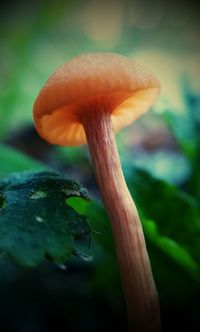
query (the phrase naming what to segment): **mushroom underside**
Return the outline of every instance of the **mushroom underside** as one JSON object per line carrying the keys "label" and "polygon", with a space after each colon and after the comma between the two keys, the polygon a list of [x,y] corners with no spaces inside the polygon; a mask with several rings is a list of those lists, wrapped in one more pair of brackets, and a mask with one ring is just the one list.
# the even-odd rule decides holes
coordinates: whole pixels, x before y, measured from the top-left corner
{"label": "mushroom underside", "polygon": [[115,133],[120,130],[120,129],[129,125],[135,120],[147,111],[150,106],[152,106],[159,92],[157,87],[148,89],[135,91],[131,93],[129,92],[107,93],[104,95],[100,95],[94,96],[85,100],[80,100],[75,103],[62,106],[39,117],[35,114],[36,127],[40,133],[41,136],[51,144],[66,145],[76,146],[77,145],[86,144],[87,142],[84,129],[82,124],[81,117],[82,113],[86,114],[86,109],[90,111],[104,108],[107,112],[111,113],[112,126]]}

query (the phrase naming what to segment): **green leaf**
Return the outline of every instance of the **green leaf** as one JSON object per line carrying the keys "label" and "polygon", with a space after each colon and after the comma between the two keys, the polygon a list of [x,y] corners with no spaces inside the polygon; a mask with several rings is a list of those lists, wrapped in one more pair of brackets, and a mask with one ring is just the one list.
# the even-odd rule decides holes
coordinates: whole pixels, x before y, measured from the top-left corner
{"label": "green leaf", "polygon": [[132,167],[132,173],[129,172],[128,179],[128,184],[129,188],[138,208],[139,208],[147,219],[151,219],[155,221],[160,234],[170,238],[186,248],[195,260],[200,261],[200,244],[199,240],[200,230],[200,218],[199,209],[196,201],[189,195],[172,185],[160,180],[154,178],[146,172]]}
{"label": "green leaf", "polygon": [[82,198],[78,197],[71,197],[67,199],[67,203],[69,207],[70,205],[74,210],[80,214],[85,214],[91,206],[91,202],[88,200],[83,200]]}
{"label": "green leaf", "polygon": [[0,179],[11,173],[16,172],[23,171],[29,169],[39,171],[39,170],[43,170],[47,167],[41,163],[32,159],[21,152],[17,151],[17,150],[5,145],[1,144],[0,145]]}
{"label": "green leaf", "polygon": [[142,222],[146,240],[149,255],[153,272],[158,289],[159,295],[163,302],[167,303],[183,305],[183,303],[187,303],[194,295],[200,291],[200,267],[199,262],[194,259],[186,248],[172,239],[162,235],[159,231],[155,221],[146,219],[147,218],[142,217]]}
{"label": "green leaf", "polygon": [[7,253],[19,264],[26,266],[35,266],[42,262],[45,257],[56,263],[64,263],[76,250],[75,241],[89,234],[90,230],[85,216],[79,214],[72,208],[66,204],[66,199],[70,197],[80,197],[83,199],[88,199],[87,191],[76,182],[56,173],[50,172],[20,172],[12,175],[0,182],[0,244],[0,250]]}
{"label": "green leaf", "polygon": [[184,247],[183,247],[179,244],[173,240],[164,236],[162,236],[159,232],[155,222],[151,220],[148,220],[144,218],[142,218],[142,222],[145,234],[148,242],[150,242],[156,246],[158,251],[162,252],[166,257],[170,258],[173,263],[177,265],[177,267],[182,268],[182,274],[185,269],[185,272],[191,275],[194,279],[199,281],[200,283],[199,271],[200,273],[200,268],[196,261],[194,260]]}

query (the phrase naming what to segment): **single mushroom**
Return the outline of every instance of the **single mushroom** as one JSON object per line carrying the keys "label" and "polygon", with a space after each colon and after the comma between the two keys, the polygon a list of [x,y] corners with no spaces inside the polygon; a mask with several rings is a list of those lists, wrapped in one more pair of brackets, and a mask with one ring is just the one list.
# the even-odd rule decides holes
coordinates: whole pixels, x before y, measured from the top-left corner
{"label": "single mushroom", "polygon": [[121,55],[106,53],[79,55],[59,68],[50,77],[42,89],[34,104],[34,113],[35,125],[39,135],[52,144],[67,146],[73,146],[88,143],[94,170],[103,201],[111,221],[126,303],[130,331],[146,332],[160,331],[159,301],[152,273],[142,228],[136,207],[127,187],[123,174],[115,141],[114,133],[123,127],[129,125],[140,116],[147,111],[154,102],[160,91],[160,83],[151,73],[131,59]]}

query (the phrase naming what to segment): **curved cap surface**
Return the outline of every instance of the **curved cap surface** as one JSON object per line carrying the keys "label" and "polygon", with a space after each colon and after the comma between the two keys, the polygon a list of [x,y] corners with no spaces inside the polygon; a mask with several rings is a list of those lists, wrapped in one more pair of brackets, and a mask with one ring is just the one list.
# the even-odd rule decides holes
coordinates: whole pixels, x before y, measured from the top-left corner
{"label": "curved cap surface", "polygon": [[58,68],[49,78],[36,99],[33,110],[36,129],[41,136],[50,143],[61,145],[77,145],[86,143],[86,139],[84,129],[81,122],[82,117],[86,111],[96,111],[104,109],[111,113],[112,124],[115,132],[130,124],[149,109],[153,104],[160,91],[160,84],[153,74],[137,63],[133,60],[121,55],[109,53],[92,53],[78,56]]}

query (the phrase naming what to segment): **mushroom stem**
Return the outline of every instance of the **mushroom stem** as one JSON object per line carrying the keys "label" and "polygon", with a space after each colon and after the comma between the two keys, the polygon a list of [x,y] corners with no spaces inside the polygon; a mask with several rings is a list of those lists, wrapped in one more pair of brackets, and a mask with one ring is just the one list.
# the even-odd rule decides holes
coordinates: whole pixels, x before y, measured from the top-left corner
{"label": "mushroom stem", "polygon": [[115,244],[121,275],[125,299],[127,308],[128,322],[130,331],[145,332],[154,332],[160,330],[160,323],[159,304],[157,292],[154,282],[142,228],[138,213],[128,189],[122,171],[111,123],[111,114],[102,109],[95,112],[89,111],[84,113],[82,123],[84,127],[94,169],[98,185],[99,186],[103,201],[111,221]]}

